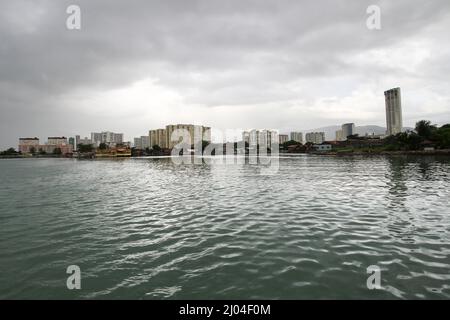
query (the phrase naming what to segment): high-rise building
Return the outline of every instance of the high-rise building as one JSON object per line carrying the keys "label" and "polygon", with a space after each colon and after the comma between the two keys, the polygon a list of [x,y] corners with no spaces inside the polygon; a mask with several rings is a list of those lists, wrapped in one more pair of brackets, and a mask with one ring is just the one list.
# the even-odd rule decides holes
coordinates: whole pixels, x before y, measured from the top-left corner
{"label": "high-rise building", "polygon": [[155,146],[156,145],[160,147],[161,148],[167,148],[167,138],[166,129],[155,129],[149,131],[149,136],[151,147]]}
{"label": "high-rise building", "polygon": [[102,143],[104,143],[111,147],[113,147],[117,145],[118,144],[122,144],[123,142],[123,133],[117,133],[106,131],[104,132],[98,133],[92,132],[91,134],[91,138],[92,144],[97,147]]}
{"label": "high-rise building", "polygon": [[141,137],[135,137],[134,140],[134,147],[137,149],[143,149],[142,146],[142,141]]}
{"label": "high-rise building", "polygon": [[250,133],[247,131],[243,131],[242,136],[242,141],[247,144],[251,143],[250,142]]}
{"label": "high-rise building", "polygon": [[320,144],[324,142],[325,140],[325,133],[323,132],[309,132],[311,133],[306,133],[306,135],[305,137],[307,142],[315,144]]}
{"label": "high-rise building", "polygon": [[303,136],[302,132],[291,132],[290,135],[290,140],[302,143],[303,141]]}
{"label": "high-rise building", "polygon": [[385,97],[386,115],[387,130],[386,135],[394,135],[398,133],[402,132],[402,115],[401,96],[401,92],[400,88],[394,88],[384,92]]}
{"label": "high-rise building", "polygon": [[140,138],[142,150],[143,149],[151,148],[150,141],[150,137],[148,136],[141,136]]}
{"label": "high-rise building", "polygon": [[177,144],[179,140],[173,137],[173,133],[177,130],[184,130],[180,132],[186,133],[187,137],[183,140],[189,139],[191,145],[202,141],[203,140],[211,142],[211,136],[210,127],[206,127],[197,125],[187,124],[178,124],[176,125],[167,125],[166,128],[167,142],[168,148],[173,148]]}
{"label": "high-rise building", "polygon": [[69,143],[68,141],[69,145],[73,146],[72,147],[74,151],[75,149],[75,139],[73,137],[69,137],[69,141],[68,139]]}
{"label": "high-rise building", "polygon": [[347,137],[351,135],[354,135],[356,131],[355,128],[355,124],[353,123],[347,123],[342,125],[342,140],[347,140]]}
{"label": "high-rise building", "polygon": [[341,130],[337,130],[336,133],[336,141],[341,141],[345,140],[343,138],[343,133],[342,128]]}
{"label": "high-rise building", "polygon": [[288,141],[289,137],[287,134],[279,134],[279,144],[282,144]]}

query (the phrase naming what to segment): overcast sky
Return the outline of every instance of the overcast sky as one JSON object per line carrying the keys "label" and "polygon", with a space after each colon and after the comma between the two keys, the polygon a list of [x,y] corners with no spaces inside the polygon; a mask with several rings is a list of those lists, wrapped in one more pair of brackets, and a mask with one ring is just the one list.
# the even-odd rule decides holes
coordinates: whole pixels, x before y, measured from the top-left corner
{"label": "overcast sky", "polygon": [[[417,1],[407,0],[372,1],[359,0],[269,1],[259,0],[151,1],[97,0],[75,1],[38,1],[0,0],[0,149],[12,146],[17,147],[19,137],[38,136],[45,143],[47,136],[59,135],[70,136],[77,134],[88,136],[91,131],[112,131],[124,133],[126,139],[145,134],[151,129],[174,123],[194,123],[220,128],[273,128],[284,132],[352,122],[361,125],[371,124],[385,126],[384,90],[394,87],[402,87],[404,126],[413,126],[416,120],[427,119],[440,124],[450,121],[450,0]],[[67,30],[66,25],[66,9],[71,3],[81,7],[81,30]],[[369,30],[366,26],[367,8],[372,3],[381,7],[381,30]]]}

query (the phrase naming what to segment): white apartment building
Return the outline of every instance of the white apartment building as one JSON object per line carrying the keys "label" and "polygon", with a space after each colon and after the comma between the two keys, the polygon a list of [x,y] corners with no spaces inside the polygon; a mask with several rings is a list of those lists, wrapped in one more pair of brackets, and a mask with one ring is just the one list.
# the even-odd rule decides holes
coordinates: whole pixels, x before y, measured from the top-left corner
{"label": "white apartment building", "polygon": [[309,132],[311,133],[306,133],[305,139],[306,137],[306,142],[309,142],[315,144],[320,144],[324,142],[325,140],[325,133],[323,132]]}
{"label": "white apartment building", "polygon": [[401,88],[394,88],[384,92],[385,97],[386,115],[387,130],[386,135],[394,135],[402,132],[403,123],[402,122],[402,115],[401,92]]}
{"label": "white apartment building", "polygon": [[303,136],[302,132],[291,132],[290,135],[290,140],[292,140],[298,142],[303,143]]}

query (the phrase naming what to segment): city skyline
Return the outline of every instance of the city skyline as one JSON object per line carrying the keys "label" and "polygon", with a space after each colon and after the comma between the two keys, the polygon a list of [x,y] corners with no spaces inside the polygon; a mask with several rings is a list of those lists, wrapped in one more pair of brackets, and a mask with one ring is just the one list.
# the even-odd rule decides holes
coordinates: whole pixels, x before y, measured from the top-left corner
{"label": "city skyline", "polygon": [[[199,1],[189,6],[175,0],[164,6],[147,2],[131,7],[120,2],[100,2],[79,1],[82,17],[80,30],[69,30],[65,27],[67,2],[26,4],[23,0],[0,4],[0,33],[5,47],[1,52],[2,70],[0,77],[1,114],[0,123],[0,150],[16,144],[18,136],[86,135],[98,128],[123,132],[127,141],[144,134],[148,128],[157,128],[167,123],[190,123],[207,125],[217,129],[240,128],[278,128],[280,132],[303,131],[350,122],[360,125],[385,125],[384,90],[401,86],[403,93],[403,118],[405,127],[413,127],[416,121],[426,118],[439,125],[450,121],[450,81],[447,76],[450,63],[446,32],[450,27],[446,14],[450,6],[449,1],[434,1],[424,9],[412,0],[381,4],[382,25],[380,30],[369,30],[366,25],[368,1],[359,1],[351,5],[340,5],[333,1],[322,0],[314,3],[302,1],[282,1],[271,3],[234,2],[228,5],[213,1]],[[125,11],[127,20],[118,19]]]}

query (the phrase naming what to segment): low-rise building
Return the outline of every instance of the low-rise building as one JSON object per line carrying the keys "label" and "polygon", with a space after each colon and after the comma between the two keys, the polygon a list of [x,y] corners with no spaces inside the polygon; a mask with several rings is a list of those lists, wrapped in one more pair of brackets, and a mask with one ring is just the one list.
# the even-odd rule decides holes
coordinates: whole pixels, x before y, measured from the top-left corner
{"label": "low-rise building", "polygon": [[48,137],[47,142],[47,144],[52,145],[64,145],[68,144],[67,142],[67,138],[65,137]]}
{"label": "low-rise building", "polygon": [[330,144],[315,144],[313,147],[315,151],[320,151],[318,152],[325,151],[331,151],[332,149],[332,145]]}
{"label": "low-rise building", "polygon": [[24,153],[29,153],[36,152],[38,149],[39,143],[39,139],[36,137],[32,138],[19,138],[19,147],[18,145],[19,152]]}

